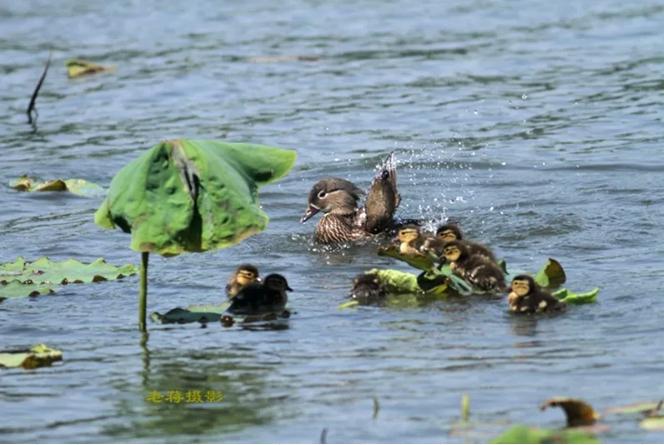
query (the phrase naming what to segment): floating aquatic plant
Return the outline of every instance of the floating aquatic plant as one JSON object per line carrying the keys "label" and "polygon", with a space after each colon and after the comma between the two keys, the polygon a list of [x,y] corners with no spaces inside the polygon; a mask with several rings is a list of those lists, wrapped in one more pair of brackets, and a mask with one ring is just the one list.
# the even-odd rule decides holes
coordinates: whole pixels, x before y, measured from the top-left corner
{"label": "floating aquatic plant", "polygon": [[59,285],[65,285],[75,283],[88,283],[119,279],[137,273],[137,267],[131,264],[116,266],[108,264],[102,257],[91,263],[83,263],[74,259],[59,261],[52,260],[47,257],[43,257],[31,262],[19,257],[13,262],[0,264],[0,299],[9,298],[34,296],[47,294],[56,291]]}
{"label": "floating aquatic plant", "polygon": [[28,176],[23,176],[9,183],[10,187],[18,191],[31,192],[67,192],[81,196],[92,196],[101,194],[103,190],[99,185],[82,179],[58,179],[42,181],[39,182]]}
{"label": "floating aquatic plant", "polygon": [[66,62],[67,73],[69,78],[74,78],[100,73],[114,71],[115,67],[100,65],[90,61],[79,59],[71,59]]}
{"label": "floating aquatic plant", "polygon": [[44,366],[50,366],[53,362],[62,360],[63,355],[61,351],[51,348],[44,344],[38,344],[28,349],[18,350],[0,351],[0,367],[12,368],[21,367],[25,369],[32,369]]}

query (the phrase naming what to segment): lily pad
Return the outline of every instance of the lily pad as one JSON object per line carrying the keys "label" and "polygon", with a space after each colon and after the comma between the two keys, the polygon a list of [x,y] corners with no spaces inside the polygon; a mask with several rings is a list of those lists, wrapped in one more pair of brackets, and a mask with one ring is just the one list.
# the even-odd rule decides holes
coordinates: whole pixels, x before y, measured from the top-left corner
{"label": "lily pad", "polygon": [[197,252],[228,247],[266,228],[268,217],[260,208],[257,193],[259,188],[286,175],[293,167],[296,157],[295,151],[251,144],[179,139],[159,143],[122,169],[113,179],[107,197],[95,214],[95,222],[103,228],[117,227],[132,235],[131,249],[141,252],[154,252],[164,255],[176,255],[186,251]]}
{"label": "lily pad", "polygon": [[534,279],[537,284],[543,288],[552,289],[556,289],[566,282],[566,275],[564,270],[559,262],[550,257],[544,267],[535,275]]}
{"label": "lily pad", "polygon": [[592,425],[600,418],[599,414],[587,403],[581,400],[565,397],[556,397],[545,401],[539,409],[544,410],[550,407],[560,407],[565,413],[568,427],[575,427]]}
{"label": "lily pad", "polygon": [[49,366],[56,361],[62,360],[63,355],[61,351],[49,347],[44,344],[39,344],[25,350],[9,351],[0,351],[0,367],[14,368],[15,367],[22,367],[26,369],[32,369],[44,366]]}
{"label": "lily pad", "polygon": [[652,431],[664,431],[664,416],[655,416],[651,417],[648,417],[642,420],[639,424],[641,428]]}
{"label": "lily pad", "polygon": [[496,438],[490,443],[503,444],[512,444],[516,443],[529,444],[541,444],[554,443],[565,444],[588,443],[599,443],[595,436],[579,429],[571,429],[555,430],[534,428],[523,425],[515,425]]}
{"label": "lily pad", "polygon": [[114,71],[115,68],[111,66],[105,66],[94,63],[86,60],[78,59],[71,59],[66,62],[67,73],[69,78],[75,78],[83,76],[105,72]]}
{"label": "lily pad", "polygon": [[88,264],[72,259],[61,261],[54,261],[45,256],[33,262],[27,261],[20,256],[15,262],[0,264],[0,297],[11,298],[41,295],[53,292],[58,288],[53,285],[64,285],[72,283],[87,283],[118,279],[138,273],[136,266],[129,264],[119,267],[106,263],[104,259],[100,258]]}
{"label": "lily pad", "polygon": [[211,322],[218,322],[221,316],[228,307],[230,303],[226,302],[219,305],[193,305],[186,308],[174,308],[163,314],[157,312],[153,312],[150,317],[155,322],[163,324],[171,324],[176,323],[180,324],[198,322],[204,323]]}
{"label": "lily pad", "polygon": [[97,196],[103,193],[103,188],[97,184],[81,179],[58,179],[39,182],[32,178],[27,176],[22,176],[16,180],[9,183],[10,187],[18,191],[33,192],[68,192],[80,196]]}
{"label": "lily pad", "polygon": [[606,410],[606,414],[641,414],[656,415],[657,412],[662,409],[663,401],[659,400],[661,401],[655,402],[643,402],[635,403],[618,407],[610,408]]}
{"label": "lily pad", "polygon": [[385,256],[397,259],[406,263],[415,268],[426,271],[430,270],[435,266],[433,258],[428,255],[423,254],[411,255],[402,254],[400,251],[398,246],[392,245],[384,247],[379,247],[378,252],[378,256]]}
{"label": "lily pad", "polygon": [[571,292],[567,289],[563,288],[558,291],[551,294],[556,298],[565,303],[575,305],[587,304],[596,302],[600,290],[599,288],[595,288],[590,291],[581,293],[575,293]]}
{"label": "lily pad", "polygon": [[1,301],[7,298],[28,297],[33,297],[50,294],[55,292],[58,288],[47,284],[37,283],[24,283],[18,280],[13,280],[1,285],[0,286],[0,301]]}

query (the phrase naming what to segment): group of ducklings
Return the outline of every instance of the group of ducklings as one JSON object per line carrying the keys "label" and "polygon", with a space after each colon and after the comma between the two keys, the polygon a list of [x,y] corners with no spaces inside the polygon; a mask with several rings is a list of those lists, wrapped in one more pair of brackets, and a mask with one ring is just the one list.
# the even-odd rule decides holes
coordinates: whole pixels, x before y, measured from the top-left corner
{"label": "group of ducklings", "polygon": [[[371,239],[380,234],[396,234],[395,240],[402,255],[427,255],[436,259],[439,264],[449,263],[452,272],[482,291],[493,293],[509,292],[508,301],[510,310],[517,313],[531,313],[562,309],[565,305],[538,286],[530,275],[519,275],[513,279],[510,288],[506,286],[503,272],[490,248],[479,243],[464,239],[461,229],[457,224],[450,223],[439,226],[434,234],[426,234],[417,221],[399,221],[394,216],[401,199],[397,189],[396,158],[392,152],[378,168],[367,191],[364,205],[359,205],[360,197],[366,193],[352,182],[342,178],[330,177],[319,180],[309,192],[307,208],[301,219],[302,224],[319,212],[323,214],[316,226],[314,237],[315,241],[322,244],[340,244],[360,242]],[[261,281],[257,267],[246,264],[240,266],[231,277],[226,288],[227,294],[231,301],[227,313],[233,315],[250,315],[263,312],[286,314],[287,292],[291,290],[285,278],[278,274],[270,274]],[[355,289],[360,285],[370,285],[367,291],[375,296],[384,294],[384,289],[372,279],[355,279]],[[222,323],[229,318],[222,317]]]}
{"label": "group of ducklings", "polygon": [[490,248],[482,244],[464,239],[462,231],[458,224],[448,223],[439,226],[434,234],[426,234],[418,225],[408,224],[398,229],[394,241],[398,243],[400,254],[410,256],[429,255],[437,259],[440,265],[447,263],[453,273],[471,284],[479,290],[490,293],[497,293],[508,292],[508,302],[510,311],[518,313],[532,313],[563,309],[566,305],[539,287],[532,277],[528,275],[519,275],[514,278],[510,286],[506,286],[503,270],[497,262],[495,255]]}
{"label": "group of ducklings", "polygon": [[263,280],[259,275],[258,268],[251,264],[241,264],[230,277],[226,286],[226,294],[230,302],[225,315],[221,317],[221,323],[228,326],[233,324],[233,316],[245,316],[245,321],[270,319],[270,317],[281,317],[286,318],[291,315],[286,309],[288,298],[287,291],[292,291],[285,277],[275,273],[267,275]]}

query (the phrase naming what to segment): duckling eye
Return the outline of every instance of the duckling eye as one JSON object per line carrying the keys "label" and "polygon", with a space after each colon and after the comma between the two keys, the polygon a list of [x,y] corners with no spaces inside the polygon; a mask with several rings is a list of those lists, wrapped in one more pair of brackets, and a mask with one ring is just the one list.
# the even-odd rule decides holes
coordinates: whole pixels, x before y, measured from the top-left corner
{"label": "duckling eye", "polygon": [[328,192],[322,191],[321,190],[318,194],[318,198],[323,199],[326,197],[327,193]]}

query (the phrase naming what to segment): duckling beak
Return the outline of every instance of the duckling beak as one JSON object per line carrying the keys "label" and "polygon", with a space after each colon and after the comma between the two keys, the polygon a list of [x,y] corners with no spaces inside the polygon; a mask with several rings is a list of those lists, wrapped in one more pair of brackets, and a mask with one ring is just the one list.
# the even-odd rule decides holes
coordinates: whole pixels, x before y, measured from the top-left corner
{"label": "duckling beak", "polygon": [[304,223],[321,210],[310,203],[306,211],[299,222]]}

